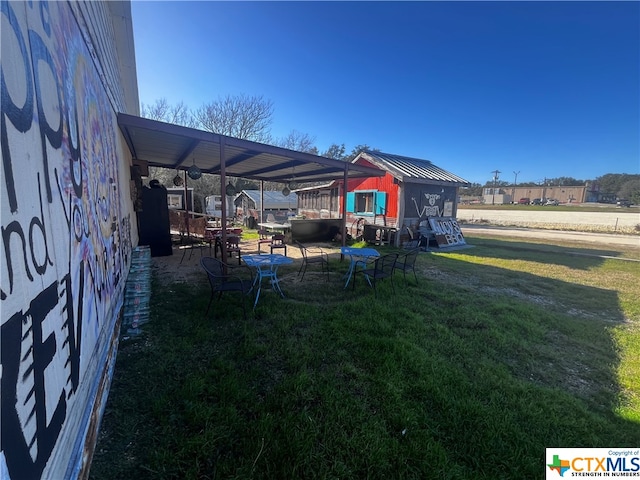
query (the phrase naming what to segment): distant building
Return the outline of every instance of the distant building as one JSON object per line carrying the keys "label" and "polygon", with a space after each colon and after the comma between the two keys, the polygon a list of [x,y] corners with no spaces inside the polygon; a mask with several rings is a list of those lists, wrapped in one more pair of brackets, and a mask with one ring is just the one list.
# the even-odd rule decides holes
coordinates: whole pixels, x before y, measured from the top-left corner
{"label": "distant building", "polygon": [[[588,186],[529,186],[507,187],[502,187],[502,190],[509,193],[515,203],[521,198],[529,198],[532,200],[536,198],[545,199],[554,199],[561,203],[583,203],[589,201],[598,201],[588,199],[587,194]],[[491,203],[486,201],[486,194],[485,197],[485,203]]]}
{"label": "distant building", "polygon": [[[250,228],[255,228],[256,225],[272,217],[276,222],[283,223],[287,221],[291,217],[296,215],[298,198],[296,193],[293,192],[286,196],[279,191],[263,191],[264,205],[261,204],[261,195],[260,190],[243,190],[234,198],[233,203],[236,208],[236,218]],[[265,217],[260,217],[262,212]]]}
{"label": "distant building", "polygon": [[508,194],[503,188],[498,188],[488,187],[483,189],[483,203],[491,205],[495,204],[499,205],[504,204],[509,204],[514,201],[512,195]]}

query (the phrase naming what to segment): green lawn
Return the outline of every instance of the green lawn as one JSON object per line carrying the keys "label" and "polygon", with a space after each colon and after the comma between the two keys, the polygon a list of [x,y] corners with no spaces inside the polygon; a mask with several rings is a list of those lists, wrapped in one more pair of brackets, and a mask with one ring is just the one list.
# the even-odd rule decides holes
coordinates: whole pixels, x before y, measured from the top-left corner
{"label": "green lawn", "polygon": [[333,257],[331,281],[312,271],[302,282],[296,280],[297,265],[281,269],[286,300],[267,290],[245,322],[236,297],[223,298],[208,320],[203,316],[210,295],[204,275],[189,284],[162,286],[154,280],[152,317],[140,337],[121,341],[115,374],[91,471],[91,478],[293,479],[304,478],[332,479],[447,478],[455,479],[544,478],[544,447],[640,447],[640,263],[621,259],[638,257],[637,252],[569,245],[554,246],[501,239],[466,237],[473,248],[447,253],[422,253],[417,262],[419,281],[397,277],[393,294],[389,280],[378,285],[378,299],[361,279],[355,290],[343,288],[341,277],[348,265]]}

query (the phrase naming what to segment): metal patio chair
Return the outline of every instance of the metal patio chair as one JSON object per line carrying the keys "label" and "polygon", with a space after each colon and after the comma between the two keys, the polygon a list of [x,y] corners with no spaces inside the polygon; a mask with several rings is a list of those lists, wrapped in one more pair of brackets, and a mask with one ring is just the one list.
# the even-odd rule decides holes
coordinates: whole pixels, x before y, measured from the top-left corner
{"label": "metal patio chair", "polygon": [[236,235],[230,235],[227,237],[226,248],[228,257],[232,257],[235,253],[237,255],[238,265],[241,265],[241,254],[240,237]]}
{"label": "metal patio chair", "polygon": [[393,282],[393,275],[394,267],[398,257],[398,253],[390,253],[376,258],[375,261],[364,268],[355,270],[353,276],[353,289],[355,289],[356,278],[359,274],[365,276],[369,284],[373,287],[375,296],[377,296],[376,284],[378,280],[389,278],[391,282],[393,292],[395,293]]}
{"label": "metal patio chair", "polygon": [[328,254],[319,247],[307,247],[298,241],[294,241],[294,245],[298,247],[302,255],[302,262],[298,274],[301,280],[303,280],[307,267],[313,264],[320,265],[323,273],[326,271],[327,275],[327,280],[329,280],[329,263]]}
{"label": "metal patio chair", "polygon": [[199,249],[202,257],[202,248],[209,246],[209,253],[211,253],[211,241],[208,236],[206,228],[206,219],[203,217],[198,217],[189,220],[189,228],[190,234],[188,238],[188,243],[182,249],[182,255],[180,263],[184,260],[187,250],[189,250],[189,255],[188,260],[190,260],[194,249]]}
{"label": "metal patio chair", "polygon": [[415,263],[420,252],[422,248],[418,247],[417,248],[413,248],[405,253],[399,255],[393,269],[395,273],[396,270],[402,270],[406,286],[408,284],[406,275],[407,271],[412,271],[414,275],[417,285],[418,281],[417,276],[415,269]]}
{"label": "metal patio chair", "polygon": [[216,294],[219,300],[224,292],[236,292],[241,294],[243,315],[246,320],[245,297],[249,295],[253,289],[253,274],[250,268],[244,265],[236,266],[229,265],[213,257],[206,256],[201,258],[200,262],[208,277],[211,289],[211,293],[210,298],[205,315],[208,317],[211,304]]}
{"label": "metal patio chair", "polygon": [[271,235],[266,228],[261,228],[258,232],[259,237],[258,240],[258,253],[261,253],[261,245],[265,244],[269,246],[272,242]]}
{"label": "metal patio chair", "polygon": [[284,255],[287,256],[287,245],[285,242],[285,234],[276,234],[271,237],[270,251],[273,255],[274,250],[284,250]]}

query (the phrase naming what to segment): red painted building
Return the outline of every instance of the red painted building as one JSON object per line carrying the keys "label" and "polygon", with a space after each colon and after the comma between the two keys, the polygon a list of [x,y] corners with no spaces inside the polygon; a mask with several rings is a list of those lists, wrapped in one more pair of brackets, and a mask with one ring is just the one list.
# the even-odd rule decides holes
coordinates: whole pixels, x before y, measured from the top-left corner
{"label": "red painted building", "polygon": [[436,217],[456,218],[457,209],[458,188],[469,184],[466,180],[442,169],[427,160],[364,150],[352,162],[356,164],[375,167],[386,171],[385,176],[379,177],[347,180],[346,197],[343,193],[343,181],[335,181],[327,185],[298,190],[298,213],[308,219],[325,218],[340,218],[343,210],[343,202],[346,198],[346,223],[348,233],[355,237],[362,235],[370,241],[372,235],[389,239],[389,232],[397,233],[389,240],[400,245],[402,233],[411,228],[416,231],[431,218]]}

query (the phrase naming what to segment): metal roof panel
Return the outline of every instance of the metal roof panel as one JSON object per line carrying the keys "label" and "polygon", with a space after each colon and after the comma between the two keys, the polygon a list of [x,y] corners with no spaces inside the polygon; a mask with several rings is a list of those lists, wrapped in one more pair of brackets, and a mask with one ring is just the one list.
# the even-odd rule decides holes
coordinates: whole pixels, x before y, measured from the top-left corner
{"label": "metal roof panel", "polygon": [[349,178],[375,177],[385,175],[382,170],[310,154],[213,133],[126,114],[118,113],[118,123],[127,144],[134,158],[147,161],[148,165],[176,169],[188,169],[194,162],[204,173],[221,174],[223,155],[226,176],[285,183],[295,178],[298,183],[327,181],[343,178],[345,169]]}
{"label": "metal roof panel", "polygon": [[353,160],[355,162],[362,158],[375,165],[389,172],[393,175],[403,180],[407,179],[454,183],[458,185],[469,185],[468,181],[433,164],[431,161],[398,155],[390,154],[376,151],[364,150]]}

